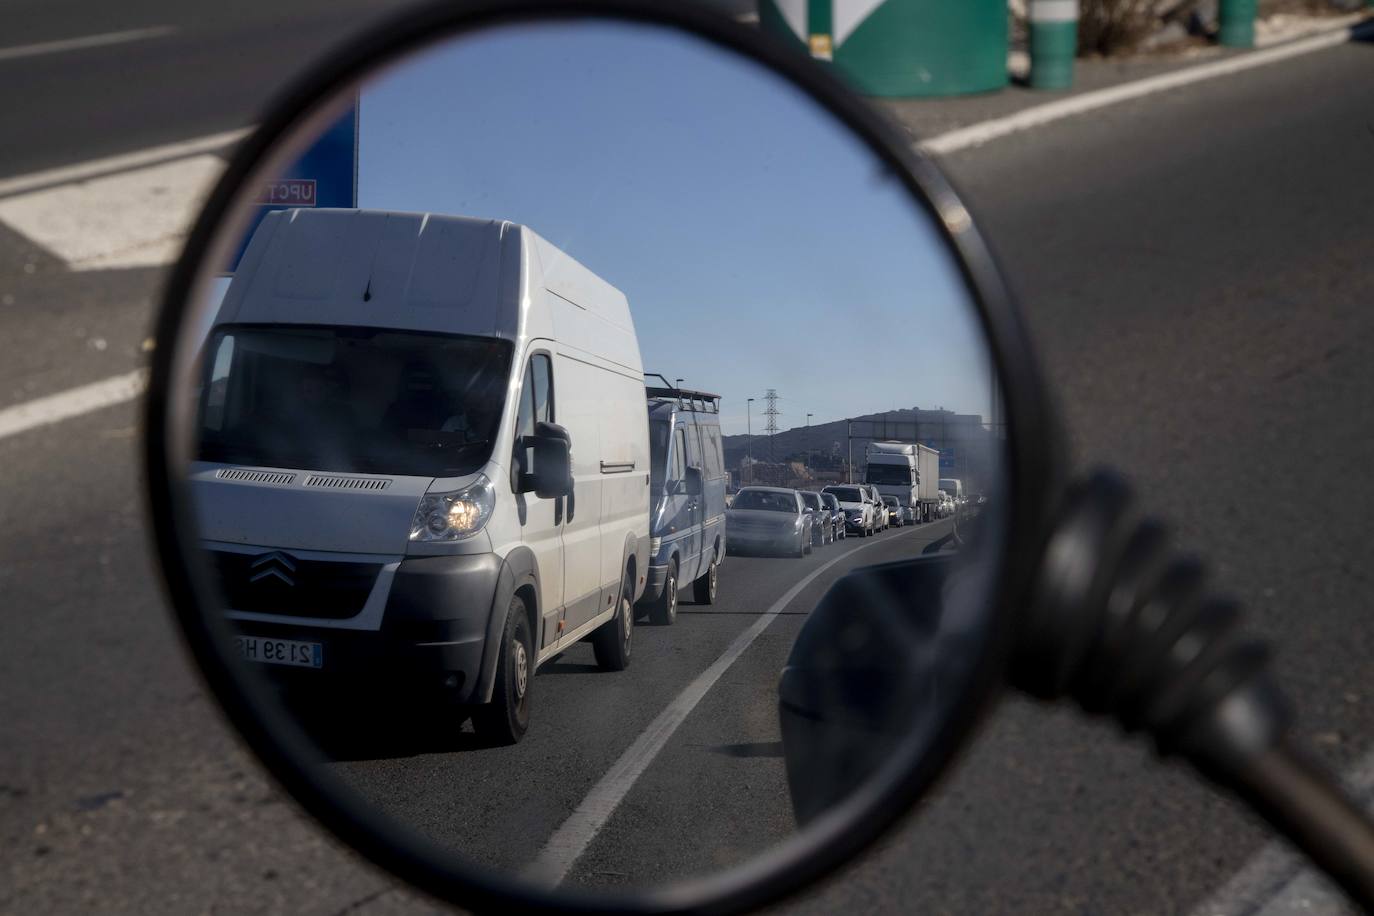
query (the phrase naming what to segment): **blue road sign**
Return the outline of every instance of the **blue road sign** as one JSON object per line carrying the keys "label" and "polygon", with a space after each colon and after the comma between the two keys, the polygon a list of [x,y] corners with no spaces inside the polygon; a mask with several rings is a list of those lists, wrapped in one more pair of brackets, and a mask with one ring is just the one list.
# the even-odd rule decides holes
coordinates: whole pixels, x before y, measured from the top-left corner
{"label": "blue road sign", "polygon": [[268,211],[302,207],[336,207],[349,208],[357,206],[358,132],[359,126],[358,104],[356,100],[350,111],[330,128],[275,180],[266,183],[258,192],[256,213],[245,231],[244,236],[225,273],[233,274],[254,232]]}
{"label": "blue road sign", "polygon": [[942,471],[955,468],[956,462],[952,455],[947,457],[942,453],[939,460],[939,466]]}

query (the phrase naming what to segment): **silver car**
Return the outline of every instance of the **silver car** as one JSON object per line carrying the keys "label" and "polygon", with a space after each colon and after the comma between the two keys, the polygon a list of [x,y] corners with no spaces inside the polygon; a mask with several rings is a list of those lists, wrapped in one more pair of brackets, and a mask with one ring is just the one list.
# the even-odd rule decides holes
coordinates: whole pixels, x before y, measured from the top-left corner
{"label": "silver car", "polygon": [[889,527],[888,510],[881,497],[874,485],[860,485],[867,495],[872,507],[872,516],[874,520],[874,531],[884,531]]}
{"label": "silver car", "polygon": [[811,552],[813,514],[808,512],[799,491],[791,489],[751,486],[742,488],[736,493],[726,514],[727,544],[731,551],[755,551],[787,554],[798,558]]}

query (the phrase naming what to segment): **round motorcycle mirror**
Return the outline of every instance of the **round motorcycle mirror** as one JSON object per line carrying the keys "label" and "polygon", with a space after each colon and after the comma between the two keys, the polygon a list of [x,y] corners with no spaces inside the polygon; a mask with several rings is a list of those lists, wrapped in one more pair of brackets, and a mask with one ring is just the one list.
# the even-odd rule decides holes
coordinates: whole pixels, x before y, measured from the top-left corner
{"label": "round motorcycle mirror", "polygon": [[206,681],[251,749],[298,802],[343,840],[416,886],[469,908],[599,912],[734,912],[802,887],[855,854],[910,807],[949,761],[996,690],[1053,481],[1042,392],[1007,292],[968,213],[934,166],[823,67],[737,23],[687,5],[600,0],[441,5],[408,14],[326,60],[273,108],[230,160],[173,273],[159,320],[146,412],[147,483],[159,550],[177,620]]}

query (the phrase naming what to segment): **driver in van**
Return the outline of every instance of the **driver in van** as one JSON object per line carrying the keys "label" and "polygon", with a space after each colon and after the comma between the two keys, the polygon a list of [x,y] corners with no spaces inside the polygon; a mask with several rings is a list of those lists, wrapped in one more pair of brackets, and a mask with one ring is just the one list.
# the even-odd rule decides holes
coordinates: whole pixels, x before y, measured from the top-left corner
{"label": "driver in van", "polygon": [[346,429],[351,422],[351,414],[346,399],[347,383],[338,368],[308,366],[301,370],[298,380],[297,392],[298,396],[294,404],[287,406],[285,420],[294,425],[302,424],[317,433]]}
{"label": "driver in van", "polygon": [[414,362],[406,365],[402,370],[400,392],[383,416],[383,425],[401,435],[405,435],[411,430],[453,432],[466,434],[470,426],[465,411],[442,391],[438,372],[428,363]]}

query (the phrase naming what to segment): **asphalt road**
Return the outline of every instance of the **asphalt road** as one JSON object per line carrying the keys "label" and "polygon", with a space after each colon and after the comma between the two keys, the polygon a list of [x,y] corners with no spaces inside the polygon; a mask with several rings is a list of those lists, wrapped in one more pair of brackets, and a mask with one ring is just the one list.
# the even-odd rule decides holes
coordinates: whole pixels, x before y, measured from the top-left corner
{"label": "asphalt road", "polygon": [[384,0],[300,0],[287,4],[251,0],[234,4],[178,3],[173,0],[134,0],[117,4],[94,3],[89,0],[11,0],[6,4],[4,37],[0,41],[5,48],[26,48],[49,42],[166,26],[170,31],[129,42],[0,59],[0,81],[23,90],[6,93],[6,125],[25,142],[0,146],[0,178],[236,128],[256,120],[266,101],[320,53],[403,4]]}
{"label": "asphalt road", "polygon": [[[7,130],[24,141],[0,144],[0,178],[237,128],[256,121],[267,102],[321,54],[421,0],[247,0],[226,4],[164,0],[131,0],[115,4],[78,0],[9,0],[3,5],[4,33],[0,40],[0,81],[23,90],[6,93],[5,110]],[[39,44],[165,26],[169,31],[134,41],[5,58],[4,49],[30,49]],[[753,8],[750,0],[704,0],[731,13]]]}
{"label": "asphalt road", "polygon": [[583,885],[651,885],[739,864],[795,832],[783,765],[776,708],[777,680],[798,631],[813,607],[834,582],[855,567],[913,556],[952,531],[950,519],[914,528],[889,530],[869,539],[850,538],[814,549],[806,559],[731,555],[721,567],[718,602],[695,606],[689,588],[682,589],[679,621],[670,628],[642,622],[634,630],[634,662],[625,672],[607,673],[597,668],[590,644],[577,643],[540,669],[533,683],[531,730],[517,746],[484,747],[470,730],[429,715],[398,721],[395,707],[376,707],[361,717],[354,711],[316,730],[334,773],[382,812],[445,849],[511,874],[527,868],[557,829],[661,711],[802,577],[839,558],[790,600],[685,719],[569,874],[568,882]]}
{"label": "asphalt road", "polygon": [[[952,156],[946,164],[992,238],[1021,297],[1080,464],[1109,460],[1136,479],[1146,505],[1174,519],[1182,540],[1201,549],[1280,647],[1278,667],[1297,704],[1301,733],[1330,764],[1344,769],[1369,752],[1374,722],[1365,548],[1374,435],[1370,414],[1374,221],[1374,108],[1369,91],[1374,46],[1359,43],[1068,120]],[[218,718],[183,659],[164,612],[140,514],[134,411],[128,404],[0,440],[0,849],[0,912],[65,913],[84,907],[112,913],[251,912],[416,912],[432,906],[335,847],[268,786]],[[992,719],[955,774],[885,846],[826,885],[778,908],[785,912],[1187,913],[1268,839],[1253,821],[1179,769],[1154,763],[1148,749],[1070,711],[1009,699]],[[72,272],[23,239],[0,231],[0,404],[17,402],[137,366],[160,271]],[[182,68],[179,77],[233,84],[240,98],[206,121],[186,102],[132,106],[170,76],[120,79],[125,99],[110,100],[111,70],[97,88],[34,58],[0,63],[0,75],[48,73],[47,110],[31,109],[0,158],[3,175],[242,124],[274,78],[245,89],[256,51],[243,50],[238,69]],[[141,109],[114,135],[85,93]],[[9,32],[7,44],[66,36],[40,20]],[[385,774],[419,766],[420,756],[371,763]],[[725,738],[687,730],[681,745],[724,746]],[[65,123],[39,130],[59,104],[88,134]],[[572,682],[591,675],[553,670],[537,683]],[[372,785],[363,760],[341,765]],[[80,34],[139,24],[122,20]]]}

